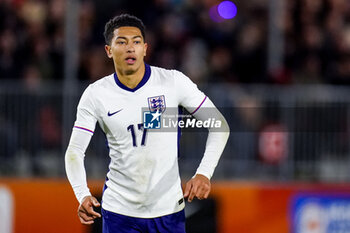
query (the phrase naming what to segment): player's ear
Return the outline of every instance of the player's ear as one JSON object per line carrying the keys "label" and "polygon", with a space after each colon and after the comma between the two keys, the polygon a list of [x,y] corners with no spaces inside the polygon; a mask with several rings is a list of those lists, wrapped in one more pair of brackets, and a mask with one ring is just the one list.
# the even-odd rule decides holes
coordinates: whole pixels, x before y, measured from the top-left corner
{"label": "player's ear", "polygon": [[111,46],[107,45],[105,45],[105,49],[106,53],[109,58],[112,58],[112,55]]}
{"label": "player's ear", "polygon": [[144,43],[144,56],[146,56],[147,48],[148,48],[148,44],[146,43]]}

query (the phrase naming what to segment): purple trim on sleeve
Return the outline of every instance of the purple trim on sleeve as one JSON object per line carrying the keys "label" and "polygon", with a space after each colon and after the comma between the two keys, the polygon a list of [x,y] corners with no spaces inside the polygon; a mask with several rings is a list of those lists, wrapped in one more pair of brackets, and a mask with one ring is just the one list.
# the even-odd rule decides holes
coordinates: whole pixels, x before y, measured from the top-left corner
{"label": "purple trim on sleeve", "polygon": [[207,96],[205,96],[205,97],[201,103],[191,114],[192,115],[201,107],[205,100],[206,100]]}
{"label": "purple trim on sleeve", "polygon": [[93,134],[94,134],[94,131],[92,131],[88,129],[82,127],[76,126],[73,127],[76,128],[84,130],[89,132]]}

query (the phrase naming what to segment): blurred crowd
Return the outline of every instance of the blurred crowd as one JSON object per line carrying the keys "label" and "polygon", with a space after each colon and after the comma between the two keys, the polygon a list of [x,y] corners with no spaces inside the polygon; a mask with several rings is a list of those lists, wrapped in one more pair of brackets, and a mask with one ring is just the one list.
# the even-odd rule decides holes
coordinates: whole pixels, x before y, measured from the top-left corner
{"label": "blurred crowd", "polygon": [[[113,63],[107,59],[104,50],[103,30],[105,22],[114,15],[121,13],[129,13],[134,14],[143,20],[147,28],[146,41],[150,44],[146,61],[151,64],[164,67],[180,69],[196,82],[265,83],[289,84],[300,83],[313,83],[350,84],[350,0],[285,0],[284,18],[278,26],[283,33],[285,42],[283,66],[273,70],[267,70],[268,18],[269,0],[235,1],[238,10],[237,17],[217,23],[211,18],[209,12],[212,7],[220,2],[216,0],[164,0],[142,1],[113,1],[81,0],[78,13],[79,21],[79,79],[90,82],[100,78],[105,75],[113,72]],[[0,0],[0,79],[18,79],[31,88],[39,86],[41,82],[63,79],[64,53],[64,32],[65,0]]]}

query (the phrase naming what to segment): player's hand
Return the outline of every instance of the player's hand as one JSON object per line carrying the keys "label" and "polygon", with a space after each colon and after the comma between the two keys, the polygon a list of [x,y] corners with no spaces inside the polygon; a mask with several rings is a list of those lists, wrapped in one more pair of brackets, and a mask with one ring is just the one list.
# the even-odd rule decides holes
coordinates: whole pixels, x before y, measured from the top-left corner
{"label": "player's hand", "polygon": [[86,196],[78,208],[78,215],[81,223],[87,225],[93,224],[94,223],[94,219],[101,217],[102,216],[98,213],[94,211],[93,207],[99,207],[100,205],[100,204],[95,197],[91,196]]}
{"label": "player's hand", "polygon": [[199,174],[196,175],[196,176],[186,183],[184,195],[185,198],[188,198],[188,202],[191,202],[194,198],[195,197],[199,199],[200,200],[205,199],[207,198],[209,194],[211,189],[211,185],[210,181],[206,176]]}

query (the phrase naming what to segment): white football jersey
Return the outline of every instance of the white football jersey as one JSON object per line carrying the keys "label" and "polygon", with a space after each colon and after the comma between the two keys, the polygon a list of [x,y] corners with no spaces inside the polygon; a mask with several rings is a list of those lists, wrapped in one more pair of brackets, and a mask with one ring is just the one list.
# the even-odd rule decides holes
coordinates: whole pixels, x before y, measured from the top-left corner
{"label": "white football jersey", "polygon": [[108,141],[110,161],[106,184],[102,199],[102,206],[105,210],[129,216],[145,218],[157,217],[177,212],[184,208],[184,204],[178,167],[178,132],[158,132],[154,130],[150,132],[144,130],[143,125],[142,111],[146,108],[150,110],[154,107],[164,111],[168,108],[176,108],[180,105],[184,107],[190,112],[195,112],[205,101],[206,97],[189,78],[180,72],[151,66],[145,64],[145,74],[141,82],[133,89],[128,88],[119,81],[116,73],[107,76],[91,84],[84,92],[78,105],[77,118],[73,130],[81,130],[93,134],[97,121],[106,135]]}

